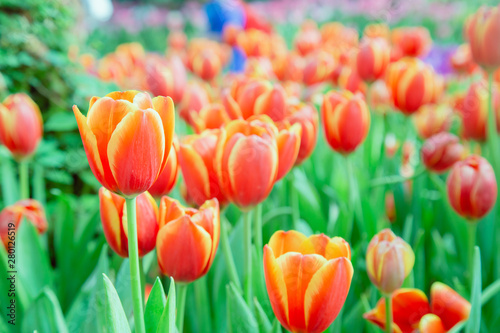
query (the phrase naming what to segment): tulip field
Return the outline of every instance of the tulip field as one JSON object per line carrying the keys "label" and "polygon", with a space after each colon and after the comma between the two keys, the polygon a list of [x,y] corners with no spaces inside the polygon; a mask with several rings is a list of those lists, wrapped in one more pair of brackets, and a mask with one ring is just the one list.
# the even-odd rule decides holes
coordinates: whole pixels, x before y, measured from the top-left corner
{"label": "tulip field", "polygon": [[119,333],[190,332],[405,333],[500,333],[500,213],[497,179],[500,175],[500,10],[498,1],[279,0],[259,1],[228,0],[184,1],[0,0],[0,333],[106,332]]}

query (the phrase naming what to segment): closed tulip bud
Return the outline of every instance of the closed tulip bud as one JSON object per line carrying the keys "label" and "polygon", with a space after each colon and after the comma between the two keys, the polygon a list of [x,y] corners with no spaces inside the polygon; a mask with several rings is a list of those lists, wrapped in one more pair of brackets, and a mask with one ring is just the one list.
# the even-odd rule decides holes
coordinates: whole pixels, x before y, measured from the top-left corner
{"label": "closed tulip bud", "polygon": [[446,104],[428,104],[421,107],[414,115],[413,119],[417,132],[421,138],[426,139],[438,133],[447,131],[450,129],[452,122],[453,110]]}
{"label": "closed tulip bud", "polygon": [[234,120],[223,128],[218,140],[214,165],[223,192],[227,198],[241,208],[251,208],[266,199],[275,183],[278,171],[279,155],[276,139],[278,130],[269,117],[264,115],[242,120]]}
{"label": "closed tulip bud", "polygon": [[428,52],[432,43],[432,41],[429,32],[426,28],[422,27],[403,27],[394,29],[392,35],[392,41],[394,45],[399,48],[404,56],[414,57],[418,57],[425,56]]}
{"label": "closed tulip bud", "polygon": [[348,66],[342,66],[336,70],[339,70],[337,80],[336,78],[337,84],[341,89],[347,90],[353,93],[360,92],[364,94],[366,90],[366,86],[356,70]]}
{"label": "closed tulip bud", "polygon": [[6,146],[17,161],[22,160],[30,157],[34,154],[43,135],[43,120],[39,108],[31,98],[27,95],[22,93],[10,95],[0,104],[0,143]]}
{"label": "closed tulip bud", "polygon": [[193,112],[199,112],[206,105],[210,103],[210,97],[208,92],[204,85],[197,82],[193,82],[187,85],[182,101],[179,106],[179,116],[189,124],[193,124],[191,118]]}
{"label": "closed tulip bud", "polygon": [[169,96],[173,99],[174,103],[181,103],[187,83],[187,75],[185,67],[181,59],[177,56],[172,56],[168,62],[164,61],[163,59],[151,58],[146,61],[146,83],[148,90],[157,96]]}
{"label": "closed tulip bud", "polygon": [[357,54],[356,61],[356,66],[359,77],[363,80],[368,82],[372,82],[382,77],[390,60],[390,48],[386,40],[381,38],[377,38],[375,39],[368,39],[363,42]]}
{"label": "closed tulip bud", "polygon": [[289,115],[286,120],[292,124],[300,124],[302,129],[301,134],[299,150],[295,165],[299,165],[312,154],[316,145],[318,135],[319,121],[317,111],[313,106],[303,103],[289,105]]}
{"label": "closed tulip bud", "polygon": [[414,265],[415,257],[411,246],[402,239],[398,237],[389,229],[384,229],[372,238],[368,246],[366,257],[367,272],[370,279],[375,286],[384,294],[390,294],[401,287],[405,279],[411,271]]}
{"label": "closed tulip bud", "polygon": [[300,141],[302,129],[301,125],[297,123],[291,126],[288,122],[284,122],[280,127],[278,135],[276,139],[278,148],[279,159],[278,172],[276,180],[277,181],[283,178],[292,168],[295,165],[299,151],[300,145]]}
{"label": "closed tulip bud", "polygon": [[216,129],[221,127],[231,121],[231,119],[226,111],[224,105],[216,103],[212,103],[214,104],[209,104],[204,107],[198,112],[192,112],[191,117],[191,123],[196,133],[200,133],[207,129]]}
{"label": "closed tulip bud", "polygon": [[219,182],[214,166],[214,161],[217,142],[221,130],[207,130],[198,135],[191,135],[187,137],[180,143],[179,150],[179,162],[186,187],[186,194],[197,206],[201,205],[206,201],[213,198],[217,198],[221,206],[225,205],[227,200],[223,194]]}
{"label": "closed tulip bud", "polygon": [[453,166],[453,164],[461,160],[464,156],[464,147],[459,142],[459,138],[449,132],[441,132],[427,139],[424,143],[421,150],[422,158],[424,164],[428,170],[438,173],[443,173]]}
{"label": "closed tulip bud", "polygon": [[270,117],[275,122],[281,121],[285,118],[287,109],[287,104],[286,95],[284,89],[280,85],[276,85],[271,89],[266,91],[257,98],[254,105],[254,115],[264,114]]}
{"label": "closed tulip bud", "polygon": [[[122,257],[128,257],[129,253],[128,248],[128,243],[127,212],[124,198],[109,191],[102,187],[99,192],[101,222],[106,239],[109,245],[116,253]],[[136,209],[138,248],[138,252],[141,257],[145,255],[154,249],[157,235],[159,228],[159,214],[157,205],[150,193],[145,192],[136,197]]]}
{"label": "closed tulip bud", "polygon": [[386,215],[389,221],[392,223],[396,220],[396,208],[395,204],[394,193],[391,191],[387,191],[385,194],[385,209]]}
{"label": "closed tulip bud", "polygon": [[328,143],[332,149],[342,154],[348,154],[354,151],[364,140],[368,133],[370,125],[370,114],[366,104],[361,94],[353,94],[347,91],[341,93],[333,91],[324,96],[323,104],[321,109],[322,115],[324,132]]}
{"label": "closed tulip bud", "polygon": [[483,6],[473,15],[467,26],[467,35],[471,50],[472,56],[475,62],[485,69],[486,71],[491,72],[500,66],[500,48],[498,45],[498,38],[500,34],[500,4],[496,7],[489,7]]}
{"label": "closed tulip bud", "polygon": [[113,192],[128,197],[133,197],[149,189],[166,166],[174,132],[174,106],[171,98],[159,96],[152,99],[147,93],[141,93],[137,91],[112,92],[102,98],[95,97],[91,99],[87,117],[83,116],[75,104],[73,108],[89,163],[94,174],[98,180],[104,187]]}
{"label": "closed tulip bud", "polygon": [[193,55],[191,62],[191,66],[193,73],[199,77],[204,80],[209,81],[213,80],[220,72],[222,68],[221,60],[218,54],[214,50],[210,49],[205,49]]}
{"label": "closed tulip bud", "polygon": [[19,201],[12,205],[5,207],[0,213],[0,238],[6,249],[8,250],[15,247],[15,235],[11,232],[17,230],[24,218],[25,219],[34,225],[39,234],[43,234],[47,230],[48,226],[43,206],[37,201],[33,199],[28,199]]}
{"label": "closed tulip bud", "polygon": [[470,74],[474,72],[478,65],[473,61],[470,46],[469,44],[461,44],[456,50],[451,57],[450,60],[453,69],[459,73],[466,74]]}
{"label": "closed tulip bud", "polygon": [[336,65],[334,59],[328,52],[322,51],[317,51],[319,52],[310,55],[306,58],[305,63],[303,67],[302,78],[304,85],[311,86],[323,82],[327,80],[331,77]]}
{"label": "closed tulip bud", "polygon": [[263,256],[265,281],[272,308],[277,318],[286,330],[293,332],[319,333],[327,329],[337,316],[343,306],[350,288],[353,272],[353,268],[350,260],[351,256],[349,244],[343,239],[339,237],[330,238],[322,234],[307,237],[299,232],[291,230],[287,232],[281,231],[275,232],[265,247]]}
{"label": "closed tulip bud", "polygon": [[166,275],[174,278],[176,282],[188,283],[200,278],[206,274],[212,265],[218,247],[220,232],[219,205],[217,199],[208,200],[198,209],[183,208],[179,202],[168,197],[163,197],[160,206],[160,229],[158,233],[156,245],[158,262],[161,271]]}
{"label": "closed tulip bud", "polygon": [[174,142],[171,147],[166,166],[160,174],[154,184],[149,188],[148,192],[154,197],[160,197],[169,193],[175,186],[177,180],[178,170],[178,159],[176,149],[177,144]]}
{"label": "closed tulip bud", "polygon": [[497,194],[497,182],[495,176],[494,170],[487,160],[480,156],[472,155],[462,161],[455,163],[447,179],[447,191],[450,204],[457,213],[472,222],[485,216],[492,208],[496,202]]}

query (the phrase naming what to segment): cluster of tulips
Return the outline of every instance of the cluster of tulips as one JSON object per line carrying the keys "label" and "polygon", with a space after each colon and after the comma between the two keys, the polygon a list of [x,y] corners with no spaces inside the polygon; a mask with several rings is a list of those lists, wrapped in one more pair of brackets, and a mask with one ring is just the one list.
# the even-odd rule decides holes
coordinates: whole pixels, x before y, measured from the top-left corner
{"label": "cluster of tulips", "polygon": [[[458,73],[487,75],[489,84],[475,81],[464,95],[450,97],[444,94],[446,80],[421,60],[432,44],[429,32],[422,27],[390,29],[384,24],[367,25],[360,42],[357,31],[335,22],[318,28],[314,22],[305,22],[295,37],[293,50],[288,50],[282,37],[272,32],[226,25],[220,43],[204,39],[188,40],[182,32],[174,32],[169,36],[167,57],[148,53],[138,43],[126,44],[98,61],[87,56],[79,58],[88,70],[104,80],[112,80],[126,91],[91,98],[86,117],[75,105],[73,109],[91,170],[102,186],[99,193],[102,226],[108,244],[120,257],[129,257],[136,333],[145,332],[143,294],[139,259],[155,249],[159,268],[163,274],[173,278],[178,287],[177,326],[182,333],[186,288],[209,271],[220,243],[231,282],[243,296],[249,308],[253,307],[252,257],[254,247],[262,265],[265,283],[274,314],[285,329],[294,332],[322,332],[330,326],[342,309],[355,273],[351,261],[351,246],[342,238],[319,234],[308,236],[296,230],[276,231],[267,244],[263,245],[261,207],[277,182],[287,177],[293,182],[292,169],[307,160],[315,148],[320,126],[331,149],[347,158],[366,140],[374,113],[394,109],[413,119],[418,135],[425,140],[421,149],[422,162],[431,173],[447,173],[447,197],[451,207],[474,227],[476,222],[490,212],[497,199],[497,183],[494,168],[499,168],[497,134],[500,129],[500,99],[495,82],[499,79],[500,53],[497,41],[500,31],[500,11],[499,7],[483,7],[467,21],[464,31],[468,43],[461,46],[450,60]],[[469,317],[471,304],[451,288],[437,281],[430,289],[430,303],[422,290],[402,287],[417,259],[409,245],[387,228],[374,236],[366,251],[366,272],[383,297],[364,317],[389,332],[446,332]],[[23,219],[30,221],[41,234],[48,228],[42,204],[30,199],[26,163],[34,153],[43,133],[40,110],[26,94],[13,94],[0,105],[0,142],[8,148],[20,166],[21,201],[0,212],[0,234],[5,247],[9,248],[8,224],[13,222],[17,228]],[[228,226],[223,214],[228,204],[237,205],[244,219],[244,280],[240,283],[228,241]],[[247,58],[243,72],[238,74],[223,72],[236,48]],[[487,141],[490,161],[476,154],[470,154],[470,140]],[[176,112],[192,129],[192,134],[179,138],[174,135]],[[186,205],[168,196],[176,184],[179,168],[183,177],[182,192]],[[455,113],[462,119],[462,138],[448,132]],[[394,196],[386,196],[389,219],[394,218]],[[408,159],[412,146],[405,146],[403,157]],[[386,140],[385,153],[389,156],[393,150]],[[299,217],[293,216],[293,229],[297,229]],[[403,177],[410,182],[412,171]],[[351,190],[357,185],[350,179]]]}

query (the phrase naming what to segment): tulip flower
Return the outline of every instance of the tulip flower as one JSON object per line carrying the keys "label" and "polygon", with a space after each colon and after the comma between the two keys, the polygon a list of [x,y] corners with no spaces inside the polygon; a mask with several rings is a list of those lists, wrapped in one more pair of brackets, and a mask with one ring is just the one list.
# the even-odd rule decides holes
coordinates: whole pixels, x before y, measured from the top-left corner
{"label": "tulip flower", "polygon": [[214,50],[210,49],[205,49],[195,54],[190,61],[191,61],[191,66],[193,73],[200,77],[200,78],[204,80],[209,81],[213,80],[220,72],[222,67],[221,61],[218,54]]}
{"label": "tulip flower", "polygon": [[460,215],[466,218],[471,222],[479,219],[486,215],[493,207],[496,201],[497,195],[497,183],[494,171],[489,162],[481,156],[472,155],[461,161],[455,163],[447,179],[447,190],[449,202],[454,210]]}
{"label": "tulip flower", "polygon": [[477,65],[472,58],[471,49],[469,44],[462,44],[455,51],[450,59],[451,64],[454,70],[460,73],[469,75],[473,73],[477,67]]}
{"label": "tulip flower", "polygon": [[232,88],[231,95],[238,106],[240,111],[237,113],[241,114],[244,119],[247,119],[253,115],[255,115],[255,106],[258,98],[265,93],[272,90],[272,86],[269,81],[260,79],[249,79],[242,82],[233,85]]}
{"label": "tulip flower", "polygon": [[400,28],[397,28],[392,31],[392,41],[395,46],[402,52],[403,56],[416,57],[420,57],[425,56],[428,52],[432,43],[429,31],[423,27],[404,27]]}
{"label": "tulip flower", "polygon": [[370,279],[375,286],[385,295],[389,294],[401,287],[405,279],[409,274],[413,268],[415,257],[413,252],[411,246],[402,239],[398,237],[389,229],[384,229],[372,238],[368,246],[366,257],[367,272]]}
{"label": "tulip flower", "polygon": [[182,31],[176,30],[172,31],[170,31],[170,32],[167,39],[167,45],[170,47],[166,50],[172,50],[176,53],[181,54],[185,51],[187,44],[187,38],[186,34]]}
{"label": "tulip flower", "polygon": [[304,85],[311,86],[323,82],[330,78],[335,68],[335,61],[330,54],[324,51],[317,51],[319,52],[310,55],[305,59],[305,63],[303,67],[302,78]]}
{"label": "tulip flower", "polygon": [[185,67],[182,61],[179,57],[174,55],[167,61],[154,57],[150,57],[146,62],[146,84],[148,88],[154,95],[169,96],[173,99],[174,103],[181,103],[187,84],[187,75]]}
{"label": "tulip flower", "polygon": [[113,192],[128,197],[133,197],[149,189],[166,166],[174,132],[174,106],[171,98],[158,96],[152,99],[147,93],[141,93],[137,91],[112,92],[102,98],[95,97],[91,99],[87,117],[83,116],[76,105],[73,108],[89,163],[94,174],[98,180],[104,187]]}
{"label": "tulip flower", "polygon": [[381,38],[374,39],[366,39],[361,45],[356,58],[356,66],[359,77],[363,80],[368,82],[372,82],[380,78],[385,74],[385,70],[390,60],[390,49],[387,41]]}
{"label": "tulip flower", "polygon": [[174,142],[171,147],[167,163],[164,169],[160,174],[154,184],[149,188],[148,192],[154,197],[158,198],[169,193],[175,186],[177,180],[178,170],[178,159],[176,149],[177,145],[174,140]]}
{"label": "tulip flower", "polygon": [[451,168],[455,163],[461,160],[464,156],[464,147],[459,142],[459,138],[449,132],[441,132],[427,139],[424,143],[421,150],[422,159],[424,164],[428,170],[438,173],[444,172]]}
{"label": "tulip flower", "polygon": [[214,160],[216,153],[216,149],[217,141],[221,130],[207,130],[198,135],[191,135],[185,138],[179,145],[179,162],[186,187],[186,195],[197,205],[201,205],[206,201],[213,198],[217,198],[221,206],[225,205],[227,200],[222,192],[214,166]]}
{"label": "tulip flower", "polygon": [[237,38],[237,42],[238,46],[242,49],[248,57],[266,57],[270,55],[272,46],[271,40],[269,35],[259,30],[253,29],[249,29],[251,30],[246,30],[239,34]]}
{"label": "tulip flower", "polygon": [[421,107],[414,115],[413,119],[417,132],[421,138],[426,139],[438,133],[448,131],[451,126],[453,113],[451,108],[445,104],[428,104]]}
{"label": "tulip flower", "polygon": [[356,69],[343,65],[345,66],[340,66],[336,69],[336,73],[334,73],[339,75],[336,79],[337,85],[342,89],[348,90],[353,93],[360,92],[365,94],[366,88],[365,84],[359,75]]}
{"label": "tulip flower", "polygon": [[337,316],[343,306],[349,290],[353,273],[353,268],[350,260],[351,256],[349,244],[343,239],[339,237],[330,238],[322,234],[307,237],[299,232],[291,230],[287,232],[279,231],[275,232],[271,238],[268,245],[264,245],[264,273],[267,290],[274,313],[285,329],[294,332],[320,333],[327,329]]}
{"label": "tulip flower", "polygon": [[333,91],[325,95],[321,109],[324,130],[327,141],[332,149],[342,154],[348,154],[354,151],[364,140],[368,133],[370,125],[370,114],[366,104],[361,94],[352,94],[350,91],[338,92]]}
{"label": "tulip flower", "polygon": [[384,200],[386,216],[391,223],[393,223],[396,219],[396,208],[394,194],[392,191],[387,191],[385,194],[385,202]]}
{"label": "tulip flower", "polygon": [[263,201],[269,194],[276,180],[279,161],[279,153],[276,140],[278,130],[269,117],[264,115],[242,120],[234,120],[223,128],[218,139],[214,165],[219,183],[225,196],[232,202],[241,208],[248,209]]}
{"label": "tulip flower", "polygon": [[[109,245],[116,253],[122,257],[129,257],[128,245],[127,212],[124,198],[109,191],[102,187],[99,191],[100,211],[102,226],[107,241]],[[154,249],[159,228],[159,213],[157,205],[150,193],[144,192],[137,197],[136,203],[137,233],[139,256],[142,257]]]}
{"label": "tulip flower", "polygon": [[304,27],[299,31],[295,37],[294,43],[296,49],[300,55],[305,56],[313,52],[319,48],[321,44],[321,36],[320,32],[317,27],[314,21],[312,26]]}
{"label": "tulip flower", "polygon": [[216,103],[205,105],[199,112],[191,112],[191,123],[196,133],[201,133],[205,130],[210,129],[216,129],[221,127],[228,123],[232,120],[226,110],[224,105]]}
{"label": "tulip flower", "polygon": [[16,160],[21,161],[29,158],[34,154],[43,135],[43,120],[39,108],[29,96],[23,93],[9,95],[0,105],[0,143],[6,146]]}
{"label": "tulip flower", "polygon": [[287,109],[285,104],[287,104],[285,91],[280,85],[276,85],[271,89],[264,92],[256,99],[254,106],[254,110],[253,114],[257,115],[261,114],[265,114],[271,118],[275,122],[283,120],[285,118]]}
{"label": "tulip flower", "polygon": [[222,37],[223,42],[233,47],[233,46],[237,45],[237,42],[238,36],[242,31],[242,30],[241,26],[234,24],[230,23],[225,24],[223,28]]}
{"label": "tulip flower", "polygon": [[193,112],[198,112],[206,105],[210,103],[210,97],[208,92],[205,86],[197,82],[192,82],[187,85],[182,101],[179,106],[179,116],[189,124],[193,123],[191,119]]}
{"label": "tulip flower", "polygon": [[177,201],[168,197],[163,197],[160,206],[160,229],[156,240],[158,263],[163,274],[173,277],[178,282],[189,283],[205,275],[210,268],[216,253],[219,241],[220,224],[219,217],[219,207],[217,199],[208,200],[198,210],[190,208],[185,208]]}
{"label": "tulip flower", "polygon": [[317,136],[319,124],[317,111],[315,110],[313,106],[303,103],[299,103],[297,104],[288,105],[289,110],[289,114],[286,119],[291,124],[300,124],[302,129],[301,134],[299,150],[295,165],[299,165],[311,155],[316,145],[318,134]]}
{"label": "tulip flower", "polygon": [[287,121],[280,129],[277,137],[276,138],[278,149],[279,158],[278,171],[276,181],[282,179],[292,168],[296,162],[300,147],[300,141],[302,129],[301,125],[297,123],[293,125],[289,125]]}
{"label": "tulip flower", "polygon": [[483,6],[473,15],[467,26],[467,35],[471,50],[472,56],[475,62],[485,69],[486,71],[491,72],[500,66],[500,48],[498,45],[498,37],[500,34],[500,5],[493,7],[489,7]]}
{"label": "tulip flower", "polygon": [[33,199],[24,199],[26,200],[21,200],[12,205],[5,207],[0,213],[0,238],[7,251],[14,246],[15,234],[11,232],[17,230],[24,218],[31,223],[35,227],[39,234],[43,234],[47,230],[48,226],[43,206],[37,201]]}
{"label": "tulip flower", "polygon": [[369,24],[364,28],[363,32],[363,36],[367,37],[368,38],[382,38],[386,40],[388,40],[390,36],[390,30],[389,26],[385,23],[371,23],[373,24]]}

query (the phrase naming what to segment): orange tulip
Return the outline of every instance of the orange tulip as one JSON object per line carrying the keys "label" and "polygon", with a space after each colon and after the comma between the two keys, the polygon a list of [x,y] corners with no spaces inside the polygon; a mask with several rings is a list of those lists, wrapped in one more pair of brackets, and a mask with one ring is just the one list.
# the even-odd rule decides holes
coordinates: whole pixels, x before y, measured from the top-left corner
{"label": "orange tulip", "polygon": [[148,88],[154,95],[169,96],[173,99],[174,103],[181,103],[187,83],[187,75],[185,67],[181,59],[177,56],[172,56],[168,62],[160,58],[150,57],[146,62],[146,84]]}
{"label": "orange tulip", "polygon": [[413,120],[418,133],[420,137],[426,139],[438,133],[448,131],[451,126],[453,113],[451,108],[446,104],[428,104],[421,107],[414,115]]}
{"label": "orange tulip", "polygon": [[296,34],[294,42],[295,47],[298,52],[301,56],[305,56],[313,52],[319,48],[321,44],[321,36],[320,32],[314,22],[314,26],[304,27]]}
{"label": "orange tulip", "polygon": [[178,282],[189,283],[205,275],[211,267],[218,247],[220,231],[219,208],[217,199],[206,201],[198,210],[182,207],[179,202],[168,197],[163,197],[160,206],[160,230],[157,237],[157,254],[159,267],[164,274],[172,277]]}
{"label": "orange tulip", "polygon": [[[129,257],[128,244],[127,211],[124,198],[109,191],[102,187],[99,192],[101,221],[106,239],[109,245],[116,253],[122,257]],[[157,204],[153,198],[149,193],[145,192],[137,196],[136,207],[138,250],[139,256],[142,257],[154,249],[159,226],[158,220],[159,216]]]}
{"label": "orange tulip", "polygon": [[356,58],[356,66],[359,77],[363,80],[368,82],[372,82],[382,77],[390,60],[390,48],[386,40],[379,38],[374,39],[366,39],[361,45]]}
{"label": "orange tulip", "polygon": [[22,93],[10,95],[0,104],[0,143],[6,146],[12,154],[16,160],[22,160],[30,157],[34,154],[43,135],[43,120],[39,108],[31,98],[27,95]]}
{"label": "orange tulip", "polygon": [[311,155],[316,145],[319,123],[317,111],[313,106],[303,103],[289,105],[289,115],[286,119],[291,124],[300,124],[302,129],[301,133],[299,152],[295,164],[299,165]]}
{"label": "orange tulip", "polygon": [[333,150],[343,154],[348,154],[354,151],[364,140],[368,133],[370,125],[370,114],[366,104],[361,94],[353,94],[349,91],[339,92],[332,91],[324,96],[323,104],[321,109],[323,122],[323,127],[327,141]]}
{"label": "orange tulip", "polygon": [[411,271],[414,265],[415,257],[411,246],[402,239],[398,237],[389,229],[384,229],[372,238],[368,246],[366,257],[367,272],[370,279],[375,286],[384,294],[389,294],[401,287],[405,279]]}
{"label": "orange tulip", "polygon": [[228,23],[224,25],[223,30],[222,38],[223,42],[231,46],[236,46],[237,44],[238,35],[242,32],[242,28],[238,25],[232,24],[233,23]]}
{"label": "orange tulip", "polygon": [[287,122],[281,126],[278,135],[276,139],[278,148],[279,159],[278,170],[276,181],[282,179],[292,168],[295,164],[297,159],[300,147],[300,141],[302,129],[301,125],[297,123],[293,125],[291,125]]}
{"label": "orange tulip", "polygon": [[363,36],[367,37],[368,38],[382,38],[386,40],[389,40],[390,34],[390,29],[388,25],[384,23],[372,23],[374,24],[369,24],[364,28],[363,32]]}
{"label": "orange tulip", "polygon": [[25,217],[30,223],[32,223],[37,230],[39,234],[43,234],[47,230],[48,226],[43,206],[37,201],[33,199],[27,199],[25,200],[21,200],[12,205],[5,207],[0,213],[0,238],[6,249],[13,248],[15,243],[15,232]]}
{"label": "orange tulip", "polygon": [[268,34],[262,31],[255,29],[250,29],[242,31],[237,38],[237,42],[238,46],[242,49],[248,57],[266,57],[270,55],[273,46],[272,41]]}
{"label": "orange tulip", "polygon": [[207,130],[198,135],[192,135],[185,138],[181,143],[179,149],[179,162],[186,187],[187,196],[195,203],[199,205],[212,198],[217,198],[221,206],[225,205],[227,200],[221,190],[214,166],[214,161],[217,142],[221,130]]}
{"label": "orange tulip", "polygon": [[272,90],[272,86],[270,82],[266,80],[258,79],[248,79],[241,82],[235,82],[232,87],[231,95],[238,106],[239,111],[234,112],[241,114],[245,120],[250,117],[255,114],[255,106],[258,98],[266,92]]}
{"label": "orange tulip", "polygon": [[276,140],[277,129],[269,117],[263,115],[243,120],[234,120],[223,128],[218,140],[214,165],[222,190],[226,197],[241,208],[251,208],[264,200],[270,192],[276,180],[279,161],[279,154]]}
{"label": "orange tulip", "polygon": [[498,41],[498,37],[500,34],[500,4],[496,7],[489,7],[483,6],[473,15],[467,26],[467,36],[470,44],[472,56],[475,62],[485,69],[486,71],[491,72],[500,66],[500,47]]}
{"label": "orange tulip", "polygon": [[366,86],[359,75],[356,69],[345,65],[337,68],[336,71],[339,70],[334,74],[338,74],[337,81],[337,85],[341,88],[349,91],[353,93],[360,92],[364,94],[366,89]]}
{"label": "orange tulip", "polygon": [[169,193],[175,186],[177,180],[178,170],[178,159],[176,150],[177,144],[174,142],[171,147],[166,166],[160,174],[154,184],[149,188],[148,192],[154,197],[160,197]]}
{"label": "orange tulip", "polygon": [[319,51],[310,55],[305,59],[305,63],[303,67],[302,78],[304,85],[311,86],[323,82],[327,80],[331,77],[333,72],[335,68],[335,61],[329,53],[324,51]]}
{"label": "orange tulip", "polygon": [[245,64],[245,69],[244,73],[245,77],[251,78],[255,78],[268,80],[275,79],[275,76],[272,64],[269,58],[249,58]]}
{"label": "orange tulip", "polygon": [[353,274],[353,268],[350,260],[351,256],[349,244],[343,239],[339,237],[330,238],[322,234],[308,237],[294,230],[286,232],[282,231],[275,232],[268,243],[264,248],[264,272],[267,290],[274,313],[282,325],[291,332],[305,332],[310,333],[323,332],[334,320],[340,311],[348,294]]}
{"label": "orange tulip", "polygon": [[455,163],[447,179],[447,190],[449,202],[455,211],[460,215],[472,221],[479,219],[486,215],[493,207],[496,201],[497,195],[497,182],[495,176],[494,170],[487,160],[480,156],[472,155],[462,161]]}
{"label": "orange tulip", "polygon": [[470,46],[469,44],[461,44],[456,50],[451,57],[450,60],[453,69],[459,73],[470,74],[474,72],[478,65],[473,61]]}
{"label": "orange tulip", "polygon": [[206,105],[210,103],[210,97],[208,92],[204,85],[200,83],[196,82],[192,82],[187,85],[182,101],[179,106],[179,116],[189,124],[193,124],[191,118],[193,112],[199,112]]}
{"label": "orange tulip", "polygon": [[191,112],[191,123],[196,133],[200,133],[207,129],[215,129],[219,128],[223,126],[231,121],[231,119],[226,111],[224,105],[216,103],[205,105],[199,112]]}
{"label": "orange tulip", "polygon": [[397,28],[392,31],[392,41],[401,51],[404,56],[414,57],[418,57],[425,56],[428,52],[432,43],[432,41],[429,32],[426,28],[422,27],[403,27],[401,28]]}
{"label": "orange tulip", "polygon": [[453,166],[453,164],[461,160],[464,156],[464,147],[459,142],[459,138],[449,132],[441,132],[427,139],[424,143],[421,150],[422,160],[427,169],[434,172],[439,173],[445,172]]}
{"label": "orange tulip", "polygon": [[171,98],[159,96],[152,99],[147,93],[141,93],[137,91],[113,92],[102,98],[95,97],[91,99],[87,117],[83,116],[76,105],[73,108],[89,163],[94,174],[100,183],[110,191],[129,197],[133,197],[149,189],[166,166],[174,132],[174,106]]}
{"label": "orange tulip", "polygon": [[209,81],[213,80],[220,72],[222,68],[221,60],[219,56],[215,50],[207,48],[200,51],[194,54],[190,60],[191,66],[193,73],[199,77],[204,80]]}
{"label": "orange tulip", "polygon": [[265,114],[271,118],[274,122],[281,121],[285,118],[287,109],[287,105],[286,94],[283,88],[279,85],[275,85],[273,88],[262,93],[256,100],[254,106],[254,110],[253,114],[257,115],[261,114]]}

